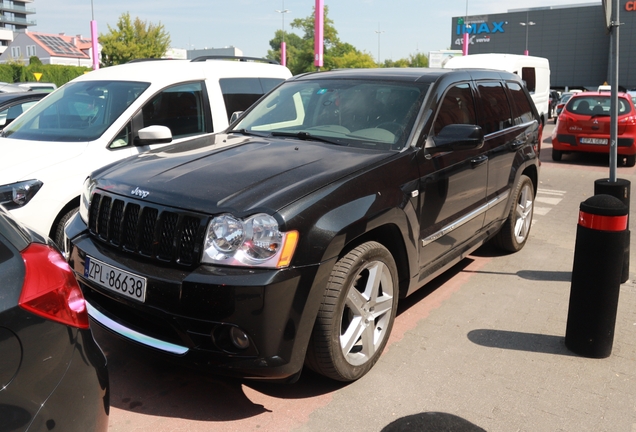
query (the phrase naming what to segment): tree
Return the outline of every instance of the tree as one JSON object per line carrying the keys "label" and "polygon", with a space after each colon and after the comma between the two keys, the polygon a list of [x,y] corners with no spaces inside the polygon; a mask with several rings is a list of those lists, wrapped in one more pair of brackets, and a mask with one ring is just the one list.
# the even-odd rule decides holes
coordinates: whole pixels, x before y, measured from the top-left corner
{"label": "tree", "polygon": [[[323,69],[328,70],[339,68],[359,68],[378,67],[369,53],[361,52],[351,45],[340,41],[333,22],[328,16],[328,7],[324,7],[323,36]],[[285,39],[287,47],[287,66],[294,75],[306,72],[315,71],[314,60],[314,39],[315,9],[310,17],[294,19],[291,23],[291,28],[300,30],[302,37],[291,33],[285,33]],[[267,58],[271,59],[280,60],[280,43],[282,39],[282,31],[277,31],[275,37],[269,42],[272,49],[268,51]]]}
{"label": "tree", "polygon": [[164,26],[160,23],[156,25],[142,21],[137,16],[132,23],[130,15],[127,11],[120,16],[115,30],[108,25],[109,32],[106,34],[100,34],[99,39],[102,49],[102,66],[108,66],[122,64],[135,59],[146,58],[161,58],[166,52],[169,47],[171,40],[169,35],[165,30]]}

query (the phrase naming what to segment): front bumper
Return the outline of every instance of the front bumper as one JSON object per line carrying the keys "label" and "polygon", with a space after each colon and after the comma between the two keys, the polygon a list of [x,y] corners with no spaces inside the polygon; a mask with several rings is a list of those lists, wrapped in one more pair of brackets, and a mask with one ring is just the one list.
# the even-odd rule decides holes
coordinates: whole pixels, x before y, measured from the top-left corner
{"label": "front bumper", "polygon": [[[138,257],[127,256],[92,240],[86,231],[67,242],[69,263],[74,270],[88,303],[92,320],[113,333],[144,346],[162,352],[176,360],[224,374],[247,378],[284,379],[294,376],[301,371],[307,346],[328,277],[335,260],[311,266],[279,270],[227,267],[199,266],[192,270],[162,267],[155,262],[144,262]],[[144,303],[123,296],[100,286],[84,277],[85,264],[87,255],[117,268],[147,278],[146,298]],[[242,350],[232,343],[231,334],[233,328],[238,329],[246,334],[250,345]]]}

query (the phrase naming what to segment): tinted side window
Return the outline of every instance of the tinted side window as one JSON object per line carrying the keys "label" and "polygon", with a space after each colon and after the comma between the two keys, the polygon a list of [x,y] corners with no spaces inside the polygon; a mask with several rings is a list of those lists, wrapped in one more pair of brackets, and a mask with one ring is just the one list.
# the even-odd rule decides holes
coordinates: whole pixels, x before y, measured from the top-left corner
{"label": "tinted side window", "polygon": [[142,108],[143,122],[143,127],[154,125],[160,125],[170,128],[173,138],[178,138],[191,135],[202,134],[206,132],[202,85],[200,82],[192,83],[182,84],[165,89],[156,95]]}
{"label": "tinted side window", "polygon": [[266,93],[285,80],[277,78],[223,78],[218,81],[222,92],[225,104],[228,120],[234,112],[246,110]]}
{"label": "tinted side window", "polygon": [[515,124],[521,124],[533,121],[534,117],[532,111],[531,102],[520,84],[515,82],[508,82],[507,85],[510,91],[515,119]]}
{"label": "tinted side window", "polygon": [[439,108],[436,119],[433,126],[435,135],[439,133],[443,127],[452,124],[476,124],[474,101],[471,89],[468,83],[462,83],[449,88],[442,101]]}
{"label": "tinted side window", "polygon": [[478,82],[478,88],[481,99],[482,110],[479,124],[482,128],[485,134],[493,133],[509,127],[513,124],[508,100],[501,82]]}

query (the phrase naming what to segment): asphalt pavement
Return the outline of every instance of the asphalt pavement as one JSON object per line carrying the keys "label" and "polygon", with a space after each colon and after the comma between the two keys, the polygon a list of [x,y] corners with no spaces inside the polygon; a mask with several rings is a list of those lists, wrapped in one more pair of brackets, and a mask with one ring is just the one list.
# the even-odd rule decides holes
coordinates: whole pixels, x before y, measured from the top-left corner
{"label": "asphalt pavement", "polygon": [[[543,162],[530,239],[522,251],[506,256],[486,245],[439,278],[401,303],[389,344],[375,368],[359,381],[344,386],[308,372],[294,386],[243,382],[180,369],[128,346],[97,329],[95,335],[108,356],[111,379],[111,404],[110,431],[402,431],[553,431],[636,432],[636,235],[631,235],[629,281],[621,284],[611,354],[603,359],[583,357],[564,346],[579,204],[593,195],[593,181],[610,176],[606,157],[564,157],[562,162],[554,163],[550,160],[549,125],[544,134]],[[636,185],[636,168],[620,168],[617,176]]]}

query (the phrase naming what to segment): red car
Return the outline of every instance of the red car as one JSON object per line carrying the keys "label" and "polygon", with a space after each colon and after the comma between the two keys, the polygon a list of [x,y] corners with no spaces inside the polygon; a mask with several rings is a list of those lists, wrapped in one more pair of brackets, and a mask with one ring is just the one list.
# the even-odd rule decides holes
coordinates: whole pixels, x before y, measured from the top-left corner
{"label": "red car", "polygon": [[[610,129],[610,92],[585,92],[573,95],[560,114],[552,135],[552,160],[560,161],[564,153],[575,152],[609,153]],[[636,164],[636,109],[629,94],[620,92],[618,96],[618,136],[617,151],[619,160],[624,159],[625,166],[632,167]]]}

